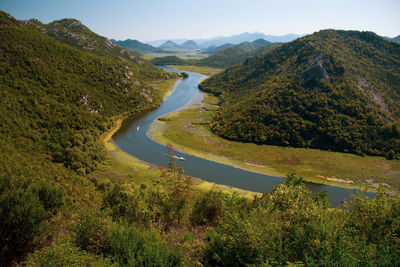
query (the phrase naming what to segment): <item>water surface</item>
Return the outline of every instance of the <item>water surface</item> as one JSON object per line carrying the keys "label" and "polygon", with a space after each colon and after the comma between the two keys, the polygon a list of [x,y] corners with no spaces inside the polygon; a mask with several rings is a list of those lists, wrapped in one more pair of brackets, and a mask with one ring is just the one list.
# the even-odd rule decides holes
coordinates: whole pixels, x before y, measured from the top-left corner
{"label": "water surface", "polygon": [[[148,130],[154,119],[158,117],[183,107],[193,99],[201,100],[201,93],[198,88],[199,81],[207,77],[200,74],[188,72],[189,77],[180,81],[173,93],[162,104],[157,110],[144,114],[136,116],[132,116],[123,121],[121,128],[113,135],[113,140],[122,150],[139,159],[152,164],[167,166],[169,159],[166,147],[153,141],[146,136]],[[185,161],[178,161],[178,165],[183,167],[186,174],[200,178],[206,181],[218,183],[256,192],[269,192],[277,185],[285,181],[283,178],[255,173],[226,165],[210,161],[180,152],[174,152],[179,157],[185,157]],[[326,185],[306,182],[307,186],[314,192],[327,191],[329,200],[333,206],[339,206],[344,199],[349,199],[349,195],[357,191]],[[162,67],[171,71],[182,72],[168,67]],[[372,197],[373,193],[367,193]]]}

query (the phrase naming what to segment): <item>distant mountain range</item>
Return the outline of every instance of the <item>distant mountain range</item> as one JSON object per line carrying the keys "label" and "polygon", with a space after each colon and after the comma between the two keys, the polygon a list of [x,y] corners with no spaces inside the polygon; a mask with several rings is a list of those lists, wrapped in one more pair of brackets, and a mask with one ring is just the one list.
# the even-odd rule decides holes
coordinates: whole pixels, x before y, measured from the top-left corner
{"label": "distant mountain range", "polygon": [[192,40],[188,40],[182,44],[180,45],[174,42],[174,41],[169,40],[165,42],[162,45],[158,46],[158,48],[168,50],[192,50],[199,49],[202,47],[196,43],[196,42]]}
{"label": "distant mountain range", "polygon": [[385,39],[390,40],[395,42],[400,43],[400,34],[399,36],[391,38],[389,37],[384,37]]}
{"label": "distant mountain range", "polygon": [[111,41],[123,48],[124,48],[131,51],[142,53],[160,53],[165,52],[163,49],[157,48],[151,45],[143,43],[137,40],[128,39],[126,40],[122,40],[116,41],[118,40],[111,39]]}
{"label": "distant mountain range", "polygon": [[[244,61],[248,58],[259,55],[268,53],[281,45],[280,43],[271,43],[262,39],[258,39],[250,43],[246,41],[237,45],[227,44],[217,47],[214,46],[204,51],[206,53],[211,55],[206,58],[198,60],[186,60],[179,58],[176,56],[159,57],[151,60],[152,63],[158,65],[191,65],[212,67],[223,68],[227,68]],[[171,40],[168,44],[172,44]]]}
{"label": "distant mountain range", "polygon": [[[220,37],[216,37],[208,39],[193,39],[193,41],[197,43],[201,48],[207,48],[211,46],[219,46],[230,43],[231,45],[239,44],[245,41],[250,42],[258,39],[262,39],[266,40],[270,42],[289,42],[298,38],[304,36],[304,34],[300,35],[296,34],[288,34],[280,36],[271,35],[267,35],[263,33],[256,32],[252,33],[245,32],[245,33],[230,36]],[[144,42],[156,47],[158,47],[169,41],[171,41],[179,45],[191,40],[185,39],[173,39],[167,40],[159,40]]]}

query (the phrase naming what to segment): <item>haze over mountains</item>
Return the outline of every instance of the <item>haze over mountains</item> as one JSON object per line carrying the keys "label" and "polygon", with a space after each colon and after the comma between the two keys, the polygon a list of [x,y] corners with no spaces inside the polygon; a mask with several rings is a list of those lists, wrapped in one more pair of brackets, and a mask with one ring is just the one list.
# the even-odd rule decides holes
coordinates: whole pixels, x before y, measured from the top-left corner
{"label": "haze over mountains", "polygon": [[388,37],[384,37],[385,39],[390,40],[395,42],[400,43],[400,35],[397,36],[392,38]]}
{"label": "haze over mountains", "polygon": [[137,40],[128,39],[121,41],[123,40],[118,41],[113,39],[111,39],[111,41],[123,48],[127,49],[127,50],[140,52],[147,53],[157,53],[166,52],[165,50],[158,48],[148,44],[143,43]]}
{"label": "haze over mountains", "polygon": [[188,40],[183,43],[180,45],[174,42],[174,41],[169,40],[157,47],[159,48],[167,50],[194,50],[199,49],[202,47],[196,43],[196,42],[192,40]]}
{"label": "haze over mountains", "polygon": [[[288,42],[300,37],[305,35],[304,34],[300,35],[296,34],[288,34],[280,36],[268,35],[261,33],[256,32],[252,33],[245,32],[245,33],[229,36],[225,36],[217,37],[206,39],[192,39],[203,48],[207,48],[211,46],[219,46],[228,43],[234,44],[238,44],[246,41],[251,42],[258,39],[264,39],[270,42]],[[144,42],[151,45],[157,47],[168,41],[172,41],[178,44],[182,44],[190,39],[171,39],[165,40],[159,40]]]}
{"label": "haze over mountains", "polygon": [[258,39],[250,43],[246,41],[236,45],[231,44],[227,44],[217,47],[210,47],[209,49],[203,50],[203,53],[210,54],[208,57],[201,59],[188,60],[182,59],[176,56],[157,57],[151,60],[152,63],[158,65],[190,65],[210,67],[223,68],[227,68],[240,63],[250,57],[258,55],[267,53],[273,50],[281,45],[280,43],[271,43],[262,39]]}
{"label": "haze over mountains", "polygon": [[[242,43],[250,43],[256,40],[261,41],[263,40],[268,42],[279,43],[286,43],[305,35],[289,34],[281,36],[267,35],[260,33],[248,33],[246,32],[241,34],[225,37],[217,37],[209,39],[196,39],[192,40],[184,39],[160,40],[152,41],[145,43],[143,43],[137,40],[128,39],[124,40],[117,40],[111,39],[111,41],[128,50],[139,53],[170,53],[181,50],[200,50],[204,54],[214,54],[227,48],[229,48]],[[400,36],[392,38],[386,37],[383,38],[396,42],[400,42]]]}
{"label": "haze over mountains", "polygon": [[[131,157],[112,141],[103,142],[119,130],[127,132],[131,120],[139,120],[143,134],[152,120],[142,116],[161,105],[165,92],[172,89],[179,75],[161,69],[129,50],[155,53],[167,51],[135,40],[112,41],[95,33],[76,19],[63,19],[44,24],[37,20],[21,21],[0,10],[0,266],[294,266],[397,266],[400,261],[400,198],[381,187],[373,199],[361,192],[341,208],[331,208],[325,191],[314,193],[293,173],[271,191],[259,195],[231,188],[199,181],[185,174],[171,148],[168,167],[155,168]],[[378,182],[398,184],[394,192],[399,193],[400,154],[400,45],[369,32],[324,30],[286,43],[269,42],[257,33],[205,41],[191,40],[163,42],[166,49],[188,49],[189,54],[206,43],[210,56],[197,60],[185,61],[177,57],[154,58],[152,62],[163,60],[180,64],[197,64],[193,71],[208,69],[197,66],[216,66],[226,69],[200,84],[200,88],[217,96],[208,98],[194,109],[186,109],[184,115],[158,117],[159,122],[179,122],[176,118],[185,120],[189,124],[177,126],[196,131],[192,136],[203,139],[208,148],[234,150],[234,158],[253,169],[269,169],[279,162],[288,171],[302,164],[308,173],[316,164],[329,171],[336,162],[320,161],[323,156],[334,154],[347,160],[366,181],[380,175],[367,173],[355,163],[362,160],[374,169],[378,166],[391,181]],[[177,99],[198,85],[197,80],[190,77],[178,86],[172,99]],[[212,141],[210,130],[225,138],[239,141],[240,149],[235,149],[224,139],[220,146]],[[323,149],[327,151],[276,147],[278,154],[248,143]],[[139,127],[134,126],[128,137],[127,147],[133,138],[147,146],[151,141],[138,134]],[[346,179],[352,175],[336,165],[333,174],[318,180],[324,183],[335,174]],[[76,6],[81,14],[93,12],[93,4],[80,1]],[[258,149],[253,160],[239,157],[249,147]],[[203,159],[194,164],[191,156],[184,162],[206,170]],[[317,151],[319,156],[310,165],[301,161]],[[184,131],[172,134],[185,142],[187,135]],[[272,158],[271,165],[259,162],[261,157]],[[333,153],[326,150],[343,151],[361,156]],[[167,152],[160,146],[159,153],[143,152],[150,156]],[[245,184],[249,174],[238,170]],[[384,156],[388,158],[360,157],[366,154]],[[343,200],[336,187],[331,191]],[[203,152],[203,144],[193,150]]]}

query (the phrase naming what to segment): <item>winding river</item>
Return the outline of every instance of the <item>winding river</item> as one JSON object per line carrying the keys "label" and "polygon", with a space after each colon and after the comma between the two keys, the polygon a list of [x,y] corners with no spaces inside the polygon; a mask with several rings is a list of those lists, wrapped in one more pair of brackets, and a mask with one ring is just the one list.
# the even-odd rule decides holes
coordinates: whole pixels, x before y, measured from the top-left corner
{"label": "winding river", "polygon": [[[207,76],[196,73],[187,72],[189,77],[180,81],[171,95],[162,104],[157,110],[137,116],[132,116],[123,121],[121,128],[113,135],[113,140],[122,150],[143,161],[153,164],[161,164],[166,166],[169,160],[166,147],[155,142],[148,138],[146,134],[151,124],[156,118],[181,108],[189,103],[200,103],[202,99],[202,94],[198,88],[199,82]],[[178,165],[183,167],[186,174],[208,181],[235,187],[256,192],[269,192],[277,185],[285,181],[284,178],[265,175],[244,170],[230,166],[210,161],[190,155],[178,152],[174,154],[179,157],[184,157],[187,161],[179,161]],[[339,206],[344,199],[349,199],[349,195],[357,191],[322,184],[310,183],[306,185],[315,193],[326,189],[331,206]],[[179,72],[181,71],[166,67],[164,69]],[[372,196],[373,194],[367,193]]]}

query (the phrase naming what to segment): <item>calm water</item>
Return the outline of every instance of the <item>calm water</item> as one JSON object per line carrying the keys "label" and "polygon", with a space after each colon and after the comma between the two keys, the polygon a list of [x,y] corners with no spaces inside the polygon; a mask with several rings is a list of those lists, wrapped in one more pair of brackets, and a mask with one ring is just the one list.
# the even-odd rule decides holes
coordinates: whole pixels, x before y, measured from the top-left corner
{"label": "calm water", "polygon": [[[146,136],[149,127],[155,118],[178,109],[182,107],[190,101],[194,103],[201,101],[202,95],[198,88],[199,82],[206,77],[200,74],[187,72],[189,77],[180,81],[180,82],[172,94],[157,110],[138,116],[132,116],[123,121],[121,128],[114,134],[113,139],[118,146],[124,151],[139,159],[152,164],[160,164],[166,166],[169,160],[166,147],[151,140]],[[178,157],[184,157],[187,161],[178,161],[178,165],[185,169],[185,173],[194,177],[198,177],[206,181],[218,183],[256,192],[269,192],[277,185],[285,181],[285,179],[246,171],[226,165],[217,163],[179,152],[174,152]],[[332,206],[339,206],[344,199],[349,199],[350,194],[355,193],[357,190],[350,190],[321,184],[307,183],[308,187],[315,192],[326,190]],[[181,72],[170,68],[166,67],[163,68],[173,71]]]}

